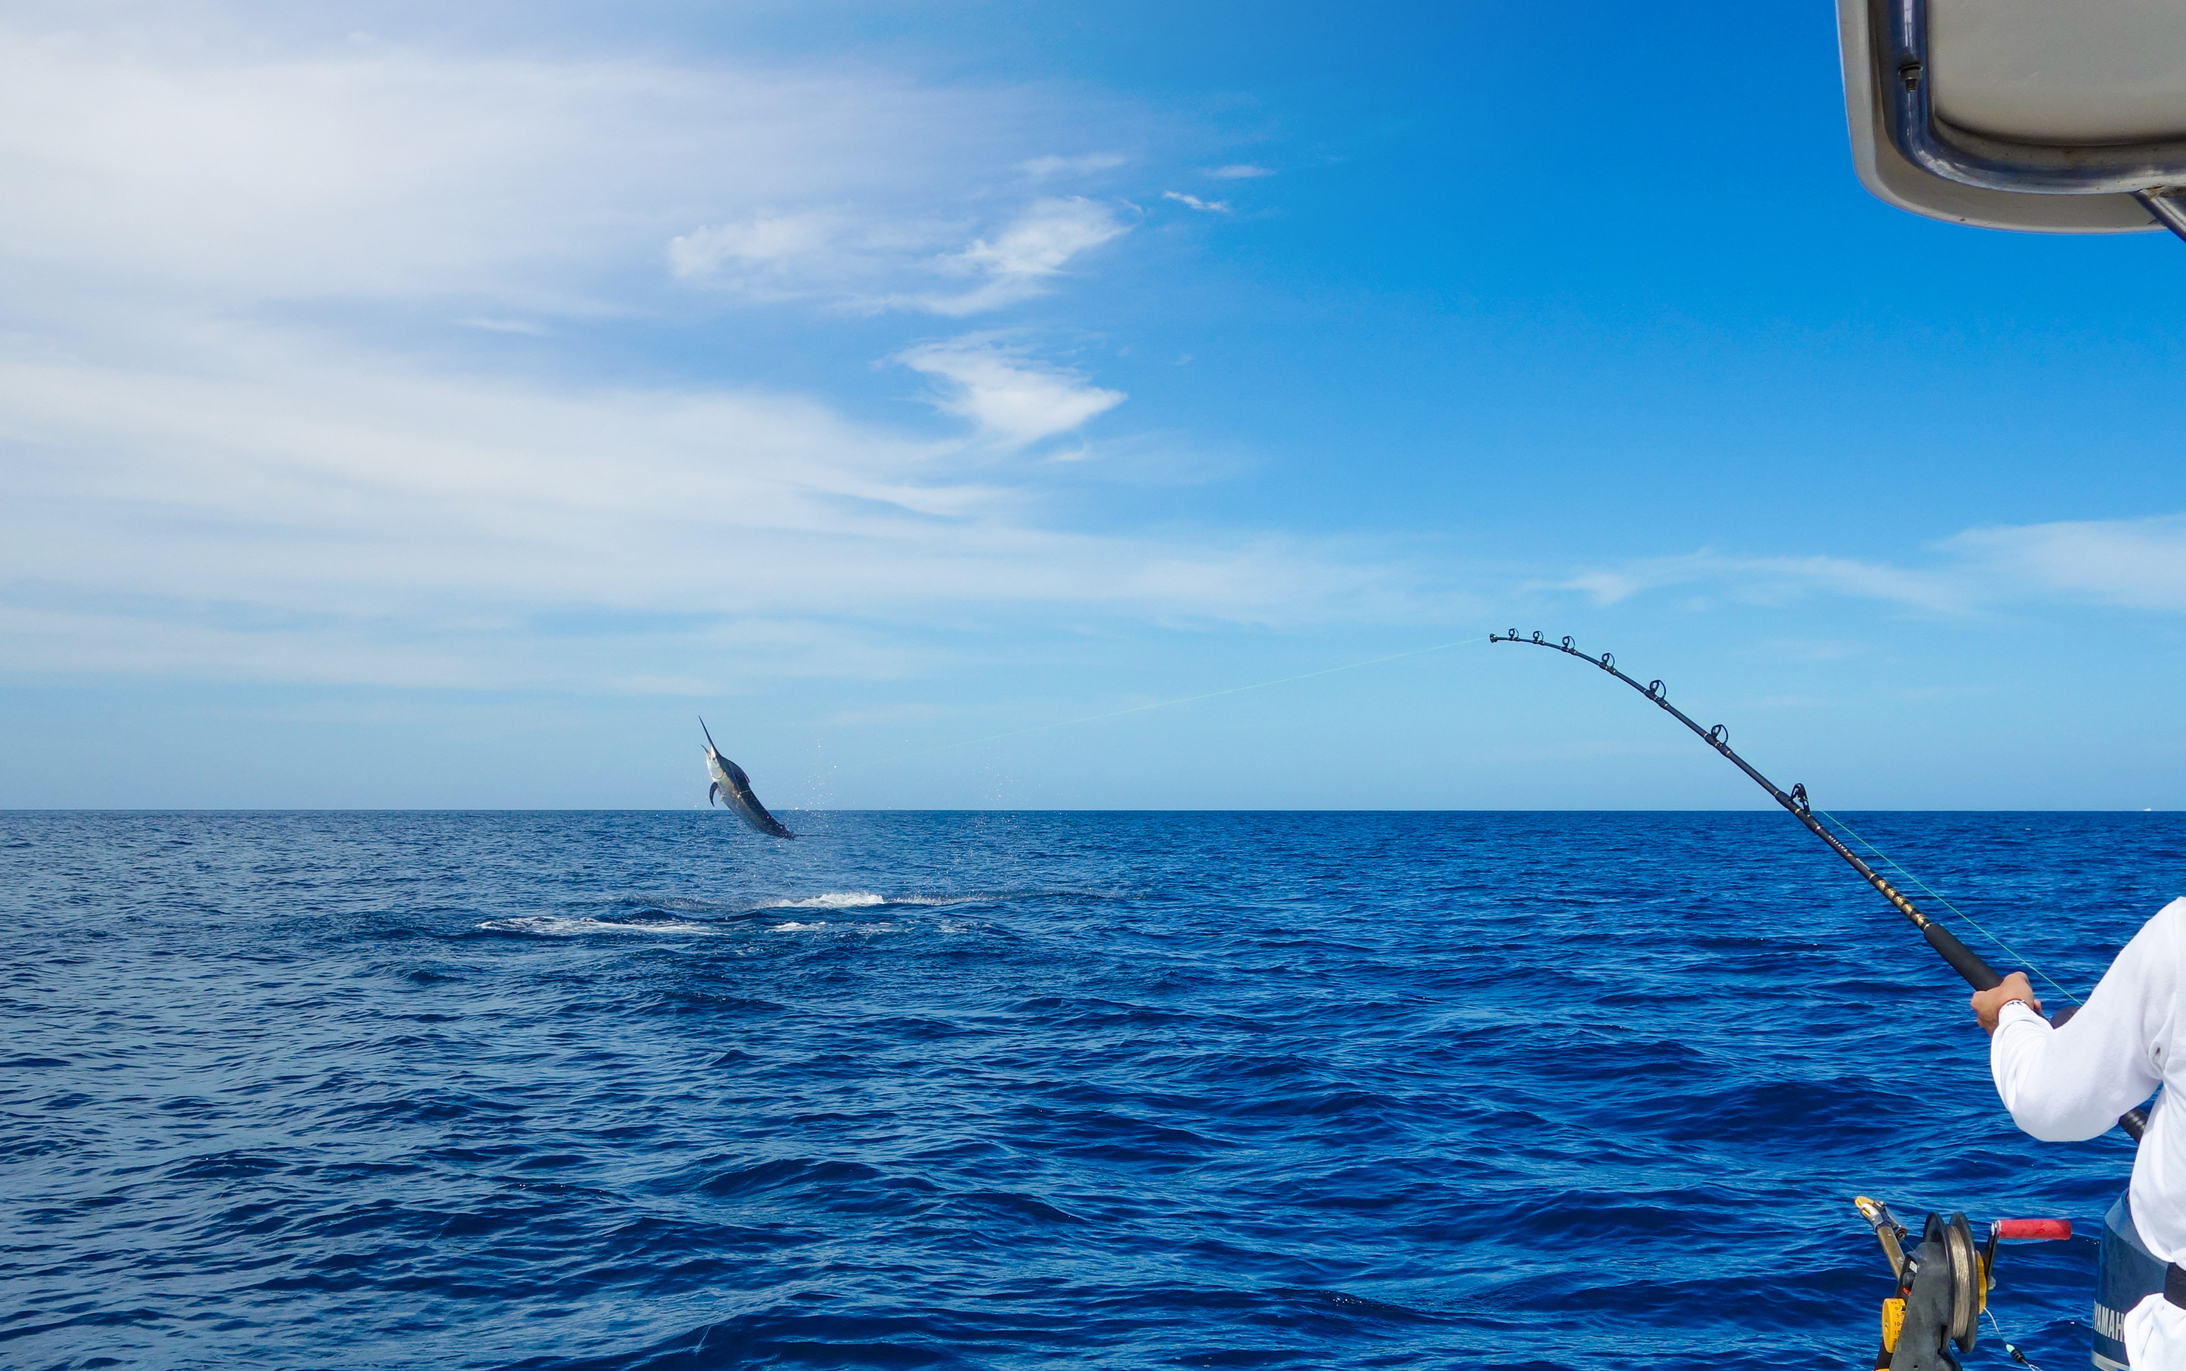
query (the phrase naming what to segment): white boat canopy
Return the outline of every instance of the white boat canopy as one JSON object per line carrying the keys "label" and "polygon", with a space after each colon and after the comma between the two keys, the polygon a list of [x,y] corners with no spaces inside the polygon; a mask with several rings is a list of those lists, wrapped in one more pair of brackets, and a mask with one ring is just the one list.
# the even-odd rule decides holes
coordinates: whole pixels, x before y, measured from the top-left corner
{"label": "white boat canopy", "polygon": [[2186,239],[2186,4],[2176,0],[1838,0],[1843,71],[1852,144],[1861,181],[1879,199],[1930,218],[2004,229],[2076,233],[2131,232],[2167,227]]}

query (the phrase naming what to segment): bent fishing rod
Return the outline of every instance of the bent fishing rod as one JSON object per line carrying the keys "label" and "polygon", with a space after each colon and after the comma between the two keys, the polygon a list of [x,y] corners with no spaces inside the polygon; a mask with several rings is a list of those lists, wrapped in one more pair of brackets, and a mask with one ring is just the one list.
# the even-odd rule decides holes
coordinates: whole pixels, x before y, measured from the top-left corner
{"label": "bent fishing rod", "polygon": [[[1596,657],[1577,651],[1570,635],[1553,642],[1537,631],[1522,639],[1514,628],[1505,635],[1490,634],[1490,642],[1526,643],[1555,650],[1600,668],[1650,700],[1744,772],[1788,812],[1849,864],[1902,915],[1919,929],[1930,946],[1977,992],[2000,985],[2003,976],[1947,929],[1920,911],[1910,900],[1815,819],[1803,784],[1795,784],[1789,793],[1777,787],[1729,746],[1727,728],[1720,723],[1705,729],[1668,701],[1664,683],[1657,678],[1644,685],[1617,668],[1613,654],[1605,652]],[[2146,1108],[2136,1107],[2120,1117],[2119,1126],[2137,1142],[2147,1125]],[[2069,1008],[2052,1021],[2059,1024],[2071,1013]]]}

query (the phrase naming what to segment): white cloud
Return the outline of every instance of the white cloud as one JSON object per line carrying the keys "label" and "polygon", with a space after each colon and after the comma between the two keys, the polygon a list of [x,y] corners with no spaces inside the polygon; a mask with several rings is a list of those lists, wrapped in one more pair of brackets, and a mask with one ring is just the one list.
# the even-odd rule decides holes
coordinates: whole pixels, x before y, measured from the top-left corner
{"label": "white cloud", "polygon": [[[14,296],[114,290],[237,306],[267,301],[368,298],[380,306],[435,297],[582,313],[630,310],[627,280],[681,235],[680,268],[732,262],[779,270],[814,238],[911,262],[965,242],[978,225],[953,205],[980,197],[994,169],[1015,167],[1069,105],[1032,88],[925,87],[887,74],[612,58],[484,57],[384,42],[289,54],[268,41],[158,42],[127,21],[111,33],[88,21],[50,34],[0,22],[0,178],[0,257],[35,271]],[[1097,126],[1111,114],[1080,98],[1075,115]]]}
{"label": "white cloud", "polygon": [[1982,577],[2062,596],[2137,608],[2186,612],[2186,514],[2129,520],[2073,521],[1969,530],[1943,542],[1941,549],[1980,568]]}
{"label": "white cloud", "polygon": [[493,332],[537,336],[545,336],[550,331],[545,325],[533,320],[477,316],[456,320],[459,326]]}
{"label": "white cloud", "polygon": [[1079,197],[1040,200],[991,243],[980,239],[955,259],[968,267],[1000,277],[1044,277],[1059,273],[1073,256],[1128,231],[1108,206]]}
{"label": "white cloud", "polygon": [[924,301],[915,291],[933,284],[936,254],[965,239],[967,224],[935,218],[920,219],[907,212],[874,215],[830,208],[782,214],[765,213],[676,236],[669,241],[667,256],[671,274],[677,279],[764,300],[814,300],[851,311],[871,313],[891,308],[924,309]]}
{"label": "white cloud", "polygon": [[[84,670],[477,688],[530,684],[617,690],[640,678],[891,674],[934,654],[904,634],[969,613],[1056,612],[1169,622],[1300,623],[1340,618],[1383,621],[1417,607],[1416,576],[1367,551],[1202,529],[1106,534],[1049,528],[1037,472],[1003,486],[944,446],[847,421],[812,401],[727,389],[613,389],[426,370],[300,335],[225,328],[178,339],[166,364],[95,364],[54,351],[0,354],[10,498],[0,502],[0,634],[8,673]],[[1082,422],[1123,398],[994,343],[924,348],[906,361],[954,389],[950,405],[998,443],[1030,441]]]}
{"label": "white cloud", "polygon": [[1704,552],[1681,556],[1635,560],[1615,567],[1591,569],[1556,582],[1557,588],[1582,592],[1601,605],[1615,604],[1649,591],[1697,586],[1725,597],[1752,603],[1779,603],[1803,594],[1819,592],[1886,601],[1931,611],[1954,612],[1967,608],[1972,601],[1956,577],[1935,571],[1903,569],[1836,557],[1744,557]]}
{"label": "white cloud", "polygon": [[[838,305],[859,310],[903,309],[960,317],[1020,303],[1046,293],[1077,256],[1129,231],[1110,205],[1081,197],[1042,197],[1025,206],[993,232],[955,251],[936,251],[947,241],[964,242],[964,225],[936,220],[869,219],[834,210],[763,216],[699,229],[669,241],[670,270],[679,278],[732,288],[763,298],[825,298]],[[979,282],[967,289],[936,289],[940,280],[968,278]]]}
{"label": "white cloud", "polygon": [[1085,176],[1124,165],[1129,159],[1118,153],[1105,152],[1071,156],[1047,155],[1031,158],[1019,163],[1019,169],[1035,180],[1043,180],[1058,176]]}
{"label": "white cloud", "polygon": [[822,212],[809,212],[798,214],[754,217],[745,222],[697,229],[692,234],[672,238],[668,252],[672,272],[680,278],[705,277],[719,272],[724,266],[760,267],[779,272],[834,252],[843,224],[839,215]]}
{"label": "white cloud", "polygon": [[1267,177],[1276,174],[1270,169],[1252,164],[1230,164],[1210,170],[1208,174],[1219,179],[1254,179]]}
{"label": "white cloud", "polygon": [[1009,446],[1021,446],[1077,428],[1127,399],[1122,392],[1092,386],[1077,372],[1038,364],[1020,349],[987,337],[975,336],[950,342],[925,345],[900,354],[898,360],[914,370],[941,379],[948,389],[936,402],[942,410],[970,419],[983,435]]}
{"label": "white cloud", "polygon": [[1232,208],[1227,201],[1206,201],[1190,194],[1173,191],[1164,191],[1163,198],[1181,203],[1192,209],[1205,212],[1227,213]]}
{"label": "white cloud", "polygon": [[961,316],[1014,303],[1044,293],[1074,257],[1130,231],[1107,205],[1081,197],[1039,199],[992,240],[982,239],[938,264],[954,274],[985,276],[985,283],[963,294],[925,297],[920,303],[937,314]]}
{"label": "white cloud", "polygon": [[1903,566],[1838,557],[1744,557],[1710,551],[1585,570],[1554,582],[1556,588],[1580,592],[1606,606],[1655,590],[1692,587],[1744,602],[1779,603],[1800,595],[1819,593],[1884,602],[1932,613],[1964,614],[1988,607],[2039,600],[2063,600],[2186,613],[2186,514],[2128,520],[2068,521],[1966,530],[1932,544],[1926,565]]}
{"label": "white cloud", "polygon": [[104,32],[94,22],[46,33],[0,20],[0,258],[29,269],[12,287],[15,307],[74,311],[84,290],[234,308],[296,301],[369,300],[377,307],[452,298],[472,317],[644,313],[629,281],[666,255],[669,279],[769,298],[813,298],[851,309],[902,308],[960,316],[1027,300],[1050,286],[1072,256],[1127,231],[1110,207],[1076,198],[1023,199],[1023,179],[1085,174],[1124,163],[1121,153],[1029,156],[1063,127],[1133,126],[1140,116],[1080,92],[923,85],[879,72],[612,58],[484,57],[378,41],[297,54],[269,42],[155,42],[150,17]]}

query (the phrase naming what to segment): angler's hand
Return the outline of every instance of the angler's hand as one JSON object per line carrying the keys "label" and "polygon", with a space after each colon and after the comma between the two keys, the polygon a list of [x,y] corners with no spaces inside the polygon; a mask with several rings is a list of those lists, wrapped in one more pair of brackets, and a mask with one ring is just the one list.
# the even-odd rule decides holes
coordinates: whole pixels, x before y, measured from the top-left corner
{"label": "angler's hand", "polygon": [[1975,992],[1969,1000],[1974,1014],[1985,1031],[1993,1035],[1998,1025],[2003,1005],[2015,1000],[2026,1002],[2038,1014],[2043,1011],[2024,972],[2013,972],[1991,989]]}

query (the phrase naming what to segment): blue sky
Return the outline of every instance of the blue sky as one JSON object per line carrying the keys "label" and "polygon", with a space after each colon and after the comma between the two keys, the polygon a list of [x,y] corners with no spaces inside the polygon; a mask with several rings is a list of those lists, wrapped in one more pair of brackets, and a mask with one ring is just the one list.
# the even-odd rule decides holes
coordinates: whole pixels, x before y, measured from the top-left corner
{"label": "blue sky", "polygon": [[1640,702],[1566,660],[1480,643],[1166,708],[1116,712],[1518,628],[1570,634],[1670,689],[1778,778],[1837,808],[2172,808],[2185,800],[2172,701],[2186,611],[2186,493],[2164,432],[2186,333],[2186,248],[2166,236],[2019,236],[1925,222],[1871,200],[1853,178],[1827,6],[1721,16],[1586,4],[1543,19],[1497,7],[820,5],[598,6],[16,6],[0,25],[0,159],[12,190],[0,206],[0,806],[685,806],[703,802],[697,712],[774,807],[1726,807],[1763,798]]}

